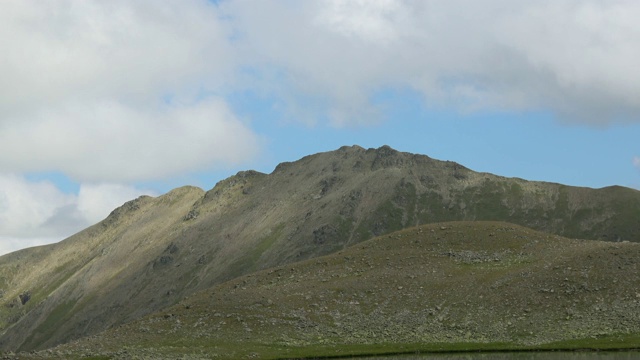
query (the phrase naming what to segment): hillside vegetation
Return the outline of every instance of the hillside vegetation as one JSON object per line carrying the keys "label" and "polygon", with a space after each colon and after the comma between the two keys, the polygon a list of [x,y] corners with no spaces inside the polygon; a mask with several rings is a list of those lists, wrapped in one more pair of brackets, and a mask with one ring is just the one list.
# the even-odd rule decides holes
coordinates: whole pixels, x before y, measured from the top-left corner
{"label": "hillside vegetation", "polygon": [[305,157],[292,163],[281,163],[270,175],[247,170],[220,182],[208,192],[194,187],[179,188],[157,198],[143,197],[130,201],[114,211],[103,221],[57,244],[24,250],[0,257],[0,350],[11,351],[44,349],[130,322],[174,304],[186,297],[245,274],[333,253],[377,236],[422,224],[459,220],[475,221],[484,220],[506,221],[550,233],[576,238],[640,242],[640,192],[622,187],[592,189],[507,178],[472,171],[456,163],[435,160],[426,156],[399,152],[385,146],[378,149],[365,149],[354,146]]}
{"label": "hillside vegetation", "polygon": [[95,336],[65,345],[39,355],[55,358],[86,355],[111,357],[144,356],[161,359],[182,356],[189,358],[271,358],[372,353],[451,350],[638,347],[640,343],[640,301],[638,264],[640,260],[640,244],[574,240],[538,232],[512,224],[496,222],[452,222],[415,227],[370,240],[331,255],[270,269],[241,277],[196,294],[163,311]]}

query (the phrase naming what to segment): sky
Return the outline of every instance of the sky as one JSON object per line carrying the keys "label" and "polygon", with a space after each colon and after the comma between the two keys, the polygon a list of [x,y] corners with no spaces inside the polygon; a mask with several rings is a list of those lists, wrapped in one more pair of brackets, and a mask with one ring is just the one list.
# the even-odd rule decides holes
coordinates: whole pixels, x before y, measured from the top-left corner
{"label": "sky", "polygon": [[195,185],[207,190],[225,178],[247,168],[270,173],[278,163],[349,145],[377,148],[385,144],[399,150],[457,162],[478,172],[597,188],[618,185],[640,189],[640,26],[640,2],[633,0],[539,0],[531,2],[504,0],[360,0],[274,1],[138,0],[86,1],[82,0],[5,0],[0,17],[0,254],[61,240],[107,216],[114,208],[143,194],[157,196],[182,185]]}

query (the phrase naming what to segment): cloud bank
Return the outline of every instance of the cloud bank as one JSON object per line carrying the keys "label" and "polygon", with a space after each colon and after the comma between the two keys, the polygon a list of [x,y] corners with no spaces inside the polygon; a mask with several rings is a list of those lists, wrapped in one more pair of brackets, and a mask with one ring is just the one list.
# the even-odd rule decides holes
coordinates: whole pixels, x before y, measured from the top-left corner
{"label": "cloud bank", "polygon": [[229,110],[224,99],[218,95],[202,95],[206,91],[218,91],[223,88],[233,70],[228,30],[222,27],[216,7],[203,1],[115,1],[103,2],[58,0],[45,3],[35,1],[13,2],[5,6],[0,16],[0,46],[3,50],[0,63],[0,164],[2,170],[12,172],[59,170],[80,181],[123,181],[148,180],[252,159],[259,147],[258,136]]}
{"label": "cloud bank", "polygon": [[82,184],[78,195],[62,193],[53,183],[46,181],[30,181],[21,176],[13,175],[0,175],[0,227],[2,231],[0,235],[0,255],[17,248],[35,246],[60,240],[93,224],[105,218],[113,209],[142,194],[154,194],[151,192],[131,186],[104,183],[96,184]]}
{"label": "cloud bank", "polygon": [[156,179],[180,173],[198,170],[209,165],[221,163],[237,163],[252,157],[257,149],[257,136],[245,125],[236,119],[223,101],[215,99],[198,102],[194,104],[163,105],[158,109],[141,109],[129,107],[119,102],[105,100],[97,103],[85,104],[75,103],[47,109],[7,123],[0,135],[0,142],[4,151],[0,153],[0,167],[20,172],[50,171],[57,170],[83,181],[129,181]]}
{"label": "cloud bank", "polygon": [[252,65],[276,73],[281,81],[273,91],[289,92],[288,105],[294,109],[301,96],[290,95],[299,92],[327,105],[330,119],[336,124],[366,122],[372,105],[370,100],[377,90],[392,87],[408,87],[423,94],[427,103],[457,106],[461,111],[488,110],[549,110],[565,121],[595,125],[604,125],[616,122],[640,121],[640,75],[635,69],[635,61],[640,55],[640,34],[636,20],[640,13],[640,3],[632,1],[556,1],[516,2],[505,0],[473,1],[467,0],[437,1],[350,1],[329,0],[312,2],[226,2],[223,7],[238,32],[237,46],[250,55],[246,60]]}
{"label": "cloud bank", "polygon": [[407,89],[420,93],[428,105],[453,107],[463,111],[488,110],[542,110],[554,112],[562,120],[595,125],[640,120],[640,73],[636,71],[636,59],[640,58],[639,3],[632,1],[540,1],[525,3],[506,0],[472,1],[351,1],[325,0],[298,2],[224,1],[217,5],[203,0],[171,1],[115,1],[103,2],[63,0],[40,2],[28,0],[8,3],[0,14],[0,79],[0,168],[7,172],[59,170],[79,181],[130,181],[150,180],[251,160],[260,150],[260,138],[245,119],[241,120],[230,109],[226,99],[237,92],[254,91],[275,99],[285,117],[311,123],[326,119],[336,126],[364,125],[382,120],[382,106],[372,99],[382,90]]}

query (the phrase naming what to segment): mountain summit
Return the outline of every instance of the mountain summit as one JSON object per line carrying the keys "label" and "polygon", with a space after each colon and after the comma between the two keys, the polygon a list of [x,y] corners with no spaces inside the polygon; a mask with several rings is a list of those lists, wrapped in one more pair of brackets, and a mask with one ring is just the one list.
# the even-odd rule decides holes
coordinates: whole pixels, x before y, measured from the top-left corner
{"label": "mountain summit", "polygon": [[0,277],[3,296],[0,300],[0,350],[43,349],[131,321],[176,303],[186,296],[248,273],[336,252],[354,244],[401,229],[434,222],[487,220],[506,221],[542,231],[574,238],[640,242],[640,192],[622,187],[593,189],[530,181],[475,172],[453,162],[435,160],[427,156],[400,152],[386,146],[375,149],[345,146],[337,150],[308,156],[294,162],[279,164],[271,174],[243,171],[221,182],[208,192],[194,187],[179,188],[157,198],[141,197],[126,203],[101,222],[59,243],[20,251],[0,257]]}

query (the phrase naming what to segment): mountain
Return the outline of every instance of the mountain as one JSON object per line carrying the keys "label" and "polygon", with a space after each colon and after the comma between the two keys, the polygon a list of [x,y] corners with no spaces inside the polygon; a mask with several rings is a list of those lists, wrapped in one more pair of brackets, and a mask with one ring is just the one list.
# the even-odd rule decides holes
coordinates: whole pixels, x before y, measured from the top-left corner
{"label": "mountain", "polygon": [[376,236],[426,223],[460,220],[493,220],[506,221],[546,232],[570,237],[616,241],[640,242],[640,192],[622,187],[590,189],[501,177],[472,171],[456,163],[435,160],[426,156],[399,152],[386,146],[367,150],[354,146],[305,157],[295,162],[279,164],[270,175],[247,170],[220,182],[208,192],[192,187],[183,187],[156,198],[140,197],[115,210],[103,221],[57,244],[24,250],[0,257],[0,330],[0,350],[43,349],[127,323],[174,304],[188,296],[229,280],[260,270],[333,253]]}
{"label": "mountain", "polygon": [[502,222],[453,222],[418,226],[367,241],[330,255],[254,273],[224,283],[189,297],[172,307],[117,328],[60,347],[44,353],[47,357],[64,358],[85,356],[206,359],[215,358],[293,358],[397,352],[494,349],[596,348],[637,347],[640,340],[640,293],[636,287],[639,282],[640,244],[567,239]]}

